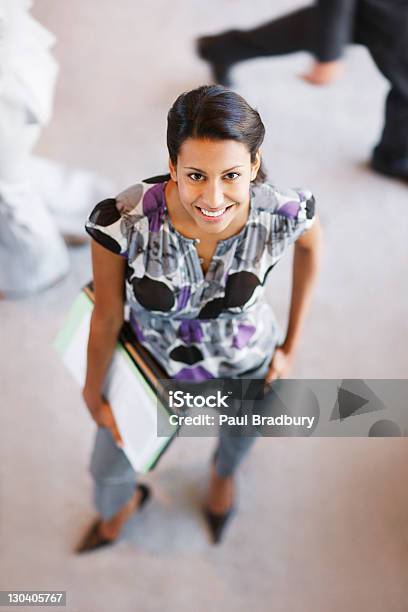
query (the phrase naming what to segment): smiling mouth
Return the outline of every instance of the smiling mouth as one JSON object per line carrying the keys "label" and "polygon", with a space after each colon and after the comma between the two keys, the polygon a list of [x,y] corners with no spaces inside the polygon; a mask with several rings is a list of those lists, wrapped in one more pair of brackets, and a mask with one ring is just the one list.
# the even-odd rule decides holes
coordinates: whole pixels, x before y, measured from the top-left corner
{"label": "smiling mouth", "polygon": [[217,211],[212,211],[198,206],[196,207],[202,216],[206,217],[207,218],[218,218],[224,216],[234,205],[235,204],[231,204],[221,209],[215,210]]}

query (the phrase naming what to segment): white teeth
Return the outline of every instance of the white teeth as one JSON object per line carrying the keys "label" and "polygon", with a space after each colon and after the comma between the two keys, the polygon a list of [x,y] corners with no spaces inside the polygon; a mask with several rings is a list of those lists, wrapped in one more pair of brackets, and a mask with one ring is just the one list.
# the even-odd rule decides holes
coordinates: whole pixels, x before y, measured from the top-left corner
{"label": "white teeth", "polygon": [[203,214],[207,216],[216,217],[221,215],[225,212],[226,208],[216,212],[210,212],[204,209],[200,209]]}

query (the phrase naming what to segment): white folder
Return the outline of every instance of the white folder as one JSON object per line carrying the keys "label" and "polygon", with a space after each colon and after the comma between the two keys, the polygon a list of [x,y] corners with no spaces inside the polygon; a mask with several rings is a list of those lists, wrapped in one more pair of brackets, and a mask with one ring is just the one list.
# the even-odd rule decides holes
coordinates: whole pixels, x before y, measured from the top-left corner
{"label": "white folder", "polygon": [[[164,400],[165,396],[160,381],[168,377],[153,358],[138,342],[128,322],[124,323],[110,366],[106,376],[103,393],[110,405],[121,436],[124,443],[123,449],[135,471],[145,473],[155,466],[165,449],[177,433],[177,427],[169,425],[169,417],[171,413]],[[93,304],[93,296],[92,285],[87,285],[73,303],[66,320],[55,341],[55,346],[67,368],[82,387],[85,382],[87,358],[87,347]],[[158,418],[165,424],[165,430],[170,435],[158,436]]]}

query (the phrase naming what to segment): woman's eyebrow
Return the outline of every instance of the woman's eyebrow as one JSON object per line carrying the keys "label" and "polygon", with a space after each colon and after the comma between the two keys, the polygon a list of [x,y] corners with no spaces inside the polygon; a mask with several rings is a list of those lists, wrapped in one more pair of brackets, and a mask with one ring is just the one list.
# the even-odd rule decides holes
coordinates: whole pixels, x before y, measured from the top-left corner
{"label": "woman's eyebrow", "polygon": [[[244,165],[236,165],[232,167],[221,172],[221,174],[224,174],[229,172],[235,169],[244,167]],[[185,166],[184,169],[191,170],[205,174],[205,171],[195,167],[189,167]]]}

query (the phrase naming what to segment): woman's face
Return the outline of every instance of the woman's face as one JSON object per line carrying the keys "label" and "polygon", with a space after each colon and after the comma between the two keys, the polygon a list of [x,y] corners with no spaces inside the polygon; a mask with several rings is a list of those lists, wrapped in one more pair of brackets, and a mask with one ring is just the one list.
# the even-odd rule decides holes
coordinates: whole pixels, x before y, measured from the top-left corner
{"label": "woman's face", "polygon": [[179,200],[182,206],[198,227],[209,233],[221,233],[230,225],[234,226],[234,222],[245,219],[249,208],[250,195],[249,190],[251,180],[255,178],[260,165],[260,156],[258,151],[255,162],[251,163],[250,154],[245,145],[233,140],[213,140],[189,138],[182,144],[175,167],[170,161],[170,170],[171,178],[177,183]]}

